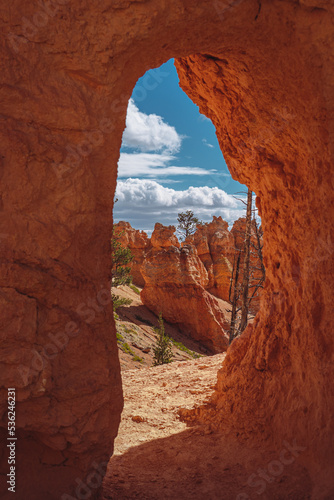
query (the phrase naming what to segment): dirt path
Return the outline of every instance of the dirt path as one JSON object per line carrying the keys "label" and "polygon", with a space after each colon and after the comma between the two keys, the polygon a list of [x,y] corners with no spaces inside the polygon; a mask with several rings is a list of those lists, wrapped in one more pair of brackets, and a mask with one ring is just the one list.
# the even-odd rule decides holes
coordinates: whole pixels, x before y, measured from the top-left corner
{"label": "dirt path", "polygon": [[118,455],[122,454],[130,448],[152,440],[166,437],[186,430],[187,425],[178,419],[178,408],[192,408],[197,404],[203,404],[213,391],[217,376],[217,371],[221,367],[225,354],[202,358],[193,361],[173,362],[172,364],[138,370],[127,370],[122,372],[123,388],[125,400],[125,404],[118,436],[116,440],[114,453]]}
{"label": "dirt path", "polygon": [[[222,365],[224,354],[140,370],[127,370],[122,373],[124,387],[125,405],[118,437],[115,443],[115,454],[110,460],[104,484],[104,500],[169,500],[198,499],[209,500],[213,499],[240,500],[256,499],[275,500],[305,500],[310,498],[311,484],[307,472],[296,459],[277,476],[270,476],[270,481],[266,482],[258,476],[258,469],[266,470],[271,462],[278,459],[280,450],[264,455],[261,449],[250,449],[225,435],[212,433],[209,426],[198,426],[190,428],[178,418],[178,408],[192,408],[208,400],[215,384],[217,371]],[[247,484],[253,473],[253,486]]]}

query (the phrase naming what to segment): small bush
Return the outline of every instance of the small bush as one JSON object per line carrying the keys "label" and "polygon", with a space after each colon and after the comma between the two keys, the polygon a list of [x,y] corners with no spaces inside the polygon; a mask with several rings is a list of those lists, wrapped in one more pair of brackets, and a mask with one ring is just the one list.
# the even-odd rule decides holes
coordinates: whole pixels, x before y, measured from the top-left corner
{"label": "small bush", "polygon": [[184,352],[185,352],[191,356],[195,359],[202,357],[201,355],[194,352],[189,349],[180,342],[178,342],[173,339],[171,339],[171,340],[175,347]]}
{"label": "small bush", "polygon": [[129,334],[133,334],[138,335],[138,332],[136,330],[128,328],[127,326],[123,325],[123,329],[125,333]]}
{"label": "small bush", "polygon": [[128,286],[138,295],[140,295],[140,291],[135,285],[131,284]]}
{"label": "small bush", "polygon": [[131,305],[132,301],[131,299],[125,298],[121,298],[120,296],[113,294],[112,293],[113,307],[114,312],[116,312],[118,308],[119,308],[126,305]]}
{"label": "small bush", "polygon": [[142,363],[143,361],[144,360],[140,357],[136,355],[132,357],[133,361],[136,361]]}
{"label": "small bush", "polygon": [[124,352],[133,356],[135,355],[131,348],[129,346],[126,342],[123,342],[122,346],[121,344],[121,348],[123,351]]}
{"label": "small bush", "polygon": [[158,336],[157,339],[156,347],[153,348],[154,356],[154,366],[170,363],[172,361],[173,355],[171,347],[172,343],[171,339],[165,335],[164,323],[161,312],[159,318],[159,326],[154,328],[154,329]]}

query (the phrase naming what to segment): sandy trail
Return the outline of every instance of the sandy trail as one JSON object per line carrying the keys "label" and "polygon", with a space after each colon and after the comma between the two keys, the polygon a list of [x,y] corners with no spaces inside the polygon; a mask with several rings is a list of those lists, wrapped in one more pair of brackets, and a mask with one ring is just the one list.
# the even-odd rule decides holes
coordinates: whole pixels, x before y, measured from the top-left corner
{"label": "sandy trail", "polygon": [[[240,500],[256,499],[275,500],[305,500],[310,498],[311,484],[307,472],[297,459],[282,471],[279,476],[271,477],[271,482],[267,482],[257,476],[259,468],[267,470],[271,460],[277,460],[280,449],[264,455],[260,448],[250,448],[233,440],[227,435],[213,433],[208,425],[189,427],[179,419],[178,412],[180,408],[193,408],[208,401],[213,391],[218,370],[222,365],[225,355],[222,354],[199,359],[139,370],[127,370],[122,373],[124,388],[125,405],[118,436],[115,443],[115,454],[110,460],[104,484],[104,500],[169,500],[198,499],[209,500],[213,499]],[[251,487],[248,483],[252,473],[256,478]]]}
{"label": "sandy trail", "polygon": [[221,367],[225,354],[220,354],[214,356],[201,358],[192,361],[176,362],[166,365],[138,370],[125,370],[122,375],[125,403],[119,432],[115,442],[114,455],[121,455],[130,448],[148,441],[169,436],[187,430],[186,424],[178,419],[178,408],[192,408],[205,402],[213,391],[217,376],[217,371]]}

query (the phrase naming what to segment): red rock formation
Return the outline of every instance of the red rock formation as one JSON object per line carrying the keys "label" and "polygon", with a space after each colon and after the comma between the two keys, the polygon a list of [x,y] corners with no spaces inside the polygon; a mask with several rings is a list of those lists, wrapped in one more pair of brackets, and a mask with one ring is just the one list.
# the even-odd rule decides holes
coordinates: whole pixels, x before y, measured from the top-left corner
{"label": "red rock formation", "polygon": [[[112,307],[97,302],[98,293],[109,284],[113,196],[127,105],[136,81],[147,69],[157,67],[172,57],[176,58],[183,88],[213,122],[232,177],[248,185],[256,194],[265,236],[264,255],[268,277],[257,321],[231,347],[218,381],[217,404],[213,419],[238,440],[246,439],[279,453],[284,440],[294,439],[306,449],[302,459],[312,475],[314,499],[333,497],[332,465],[334,460],[332,438],[334,430],[333,363],[333,179],[334,131],[332,120],[333,98],[333,3],[328,0],[218,2],[175,0],[92,2],[75,0],[54,3],[52,7],[25,0],[13,0],[1,4],[2,35],[0,39],[1,116],[0,283],[2,289],[3,347],[2,372],[1,401],[6,401],[6,385],[17,387],[18,491],[26,498],[58,500],[64,492],[76,494],[76,477],[85,482],[93,464],[108,460],[123,404]],[[80,334],[44,366],[33,363],[34,350],[42,351],[55,333],[71,330],[72,321],[80,327]],[[16,369],[20,364],[37,368],[25,384]],[[6,406],[1,406],[1,438],[7,438]],[[1,473],[8,473],[6,449],[1,448]],[[11,492],[1,490],[2,498],[12,498]],[[141,87],[144,98],[153,87]],[[11,317],[17,328],[10,329]],[[165,77],[156,73],[157,82]]]}
{"label": "red rock formation", "polygon": [[210,292],[226,301],[229,299],[229,290],[232,268],[234,249],[234,242],[228,230],[228,223],[224,221],[221,217],[214,217],[212,222],[197,226],[196,232],[187,238],[186,242],[192,243],[196,248],[199,256],[208,272],[209,280],[207,288]]}
{"label": "red rock formation", "polygon": [[131,274],[133,279],[133,283],[139,286],[144,286],[145,282],[141,273],[140,269],[146,254],[151,245],[150,246],[150,241],[147,235],[144,231],[133,229],[128,222],[121,221],[114,225],[115,234],[124,247],[126,247],[130,249],[134,259],[128,264],[131,269]]}
{"label": "red rock formation", "polygon": [[154,230],[151,237],[151,243],[152,247],[157,248],[169,248],[170,246],[174,246],[178,248],[181,246],[175,234],[175,226],[164,226],[160,223],[156,223]]}
{"label": "red rock formation", "polygon": [[[226,160],[234,178],[246,184],[255,192],[264,232],[264,255],[266,270],[266,286],[261,298],[261,310],[256,320],[229,349],[224,367],[219,373],[215,412],[211,418],[226,432],[227,427],[233,430],[238,439],[251,437],[272,443],[278,453],[284,441],[296,441],[303,450],[303,461],[311,472],[314,483],[312,498],[326,498],[333,495],[334,482],[330,470],[334,461],[334,455],[330,437],[334,431],[334,397],[332,385],[328,386],[328,377],[333,377],[333,290],[333,193],[332,189],[334,128],[330,124],[328,102],[333,103],[333,76],[329,74],[326,60],[334,45],[330,19],[333,14],[333,5],[328,2],[279,3],[272,2],[252,17],[252,26],[239,37],[234,50],[231,45],[220,52],[210,52],[211,56],[196,55],[177,61],[182,89],[199,105],[200,111],[212,119]],[[286,16],[294,17],[295,28],[285,23]],[[226,43],[229,31],[225,25],[223,37]],[[327,49],[327,40],[330,35],[331,49]],[[260,57],[258,50],[260,44],[263,51]],[[306,18],[309,28],[304,31]],[[249,57],[252,52],[254,56],[251,64]]]}
{"label": "red rock formation", "polygon": [[[258,242],[256,236],[256,225],[252,222],[250,255],[250,272],[249,276],[250,280],[249,296],[251,299],[249,309],[250,313],[255,314],[260,310],[260,300],[263,288],[255,289],[255,287],[263,276],[261,269],[261,263],[258,248]],[[231,230],[231,234],[234,239],[234,249],[240,252],[241,256],[240,261],[241,262],[239,272],[239,282],[241,285],[243,278],[244,243],[246,227],[246,218],[240,218],[234,222]],[[261,238],[261,244],[263,244],[263,238]]]}
{"label": "red rock formation", "polygon": [[[227,348],[227,337],[224,333],[224,328],[228,330],[228,325],[216,299],[204,289],[208,283],[208,278],[206,270],[198,256],[195,248],[191,245],[184,245],[181,249],[171,244],[175,239],[175,227],[166,228],[160,224],[156,224],[151,240],[153,249],[146,256],[141,270],[145,281],[145,286],[141,293],[141,298],[144,304],[157,315],[161,312],[165,320],[177,325],[184,333],[204,344],[211,352],[221,352]],[[162,238],[166,235],[166,241]]]}

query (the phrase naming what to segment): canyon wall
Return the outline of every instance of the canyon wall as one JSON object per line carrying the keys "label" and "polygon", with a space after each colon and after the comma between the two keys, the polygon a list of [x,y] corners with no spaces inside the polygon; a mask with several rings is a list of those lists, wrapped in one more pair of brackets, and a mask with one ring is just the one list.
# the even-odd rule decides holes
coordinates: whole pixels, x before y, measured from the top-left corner
{"label": "canyon wall", "polygon": [[[176,61],[182,88],[199,105],[200,111],[212,119],[227,163],[234,178],[246,184],[255,192],[264,232],[264,259],[266,270],[266,284],[261,299],[261,309],[255,321],[229,349],[224,367],[219,371],[214,411],[203,415],[206,422],[211,418],[213,424],[222,430],[228,427],[240,439],[258,436],[265,442],[274,442],[278,452],[284,439],[294,441],[303,451],[303,461],[312,472],[315,485],[311,494],[313,499],[328,498],[334,494],[334,482],[330,472],[334,462],[332,434],[334,429],[333,408],[334,403],[333,384],[327,382],[333,373],[333,204],[333,119],[330,110],[333,105],[333,73],[327,67],[327,43],[333,47],[333,14],[330,2],[301,2],[297,5],[284,2],[277,14],[264,2],[254,25],[252,42],[247,43],[240,31],[237,44],[207,57],[195,55]],[[267,40],[261,57],[258,51],[258,39]],[[291,26],[284,17],[287,12],[293,13],[294,20]],[[259,31],[256,22],[260,22],[263,31]],[[285,47],[283,40],[290,39]]]}
{"label": "canyon wall", "polygon": [[[302,459],[312,475],[314,500],[334,496],[332,475],[334,422],[333,367],[333,164],[334,142],[333,5],[330,0],[216,1],[171,0],[63,1],[45,4],[19,0],[1,4],[0,74],[1,144],[0,252],[1,256],[1,402],[6,401],[8,387],[17,387],[17,434],[20,444],[17,450],[17,497],[55,500],[77,492],[83,483],[93,499],[117,431],[122,405],[121,383],[112,308],[106,293],[110,282],[110,240],[112,233],[112,210],[119,154],[128,101],[136,81],[145,71],[175,57],[183,89],[214,123],[221,148],[233,177],[255,191],[264,231],[264,258],[268,276],[256,322],[230,347],[224,368],[220,371],[214,411],[205,417],[237,439],[252,441],[279,453],[283,441],[296,439],[303,452]],[[154,80],[142,86],[142,99],[165,77],[157,71]],[[6,404],[1,405],[1,439],[7,439]],[[8,473],[7,450],[1,447],[1,479]],[[13,497],[2,482],[0,495],[5,499]],[[99,468],[96,485],[90,474]]]}
{"label": "canyon wall", "polygon": [[[229,302],[232,273],[237,273],[235,268],[238,254],[240,254],[238,289],[240,294],[243,276],[244,242],[246,223],[245,218],[237,219],[229,232],[227,222],[220,217],[213,217],[213,222],[199,224],[193,234],[188,236],[182,244],[182,251],[175,252],[181,246],[175,234],[175,227],[171,226],[167,227],[157,222],[150,240],[145,232],[133,229],[128,222],[121,221],[114,226],[115,234],[122,245],[130,249],[133,255],[133,261],[129,264],[134,283],[140,286],[145,286],[142,296],[143,303],[156,314],[163,313],[163,317],[170,322],[178,325],[184,333],[200,341],[215,353],[227,348],[226,340],[229,329],[229,316],[226,312],[226,304],[219,304],[215,297]],[[251,314],[256,314],[259,309],[259,299],[263,288],[255,289],[261,275],[258,270],[260,265],[253,223],[251,242],[251,264],[249,297],[253,297],[249,308]],[[201,318],[204,311],[208,322],[206,328]],[[186,289],[190,284],[192,292],[188,287],[189,297],[185,301]],[[166,250],[173,247],[172,253]],[[211,337],[216,339],[212,344]],[[242,302],[239,297],[238,306]],[[194,297],[194,287],[197,291]],[[220,336],[223,339],[217,342]]]}
{"label": "canyon wall", "polygon": [[221,217],[213,217],[213,222],[206,224],[198,225],[194,234],[187,237],[186,242],[194,245],[200,258],[208,272],[209,280],[207,287],[210,292],[226,301],[229,300],[229,289],[232,272],[234,256],[234,239],[228,230],[228,223],[224,221]]}
{"label": "canyon wall", "polygon": [[135,285],[144,286],[145,282],[141,272],[141,267],[148,251],[151,247],[150,240],[145,232],[133,229],[128,222],[121,221],[114,225],[114,234],[123,247],[130,249],[133,257],[133,260],[127,265],[130,267],[131,271],[132,280]]}
{"label": "canyon wall", "polygon": [[169,322],[178,326],[182,332],[198,341],[208,348],[209,352],[214,352],[218,353],[226,350],[228,345],[228,333],[229,325],[216,298],[205,290],[209,281],[208,274],[193,245],[186,244],[181,247],[175,235],[175,227],[171,226],[167,227],[157,223],[153,232],[151,240],[152,248],[145,257],[141,270],[145,281],[145,285],[141,293],[141,298],[144,304],[157,315],[162,314],[163,318]]}

